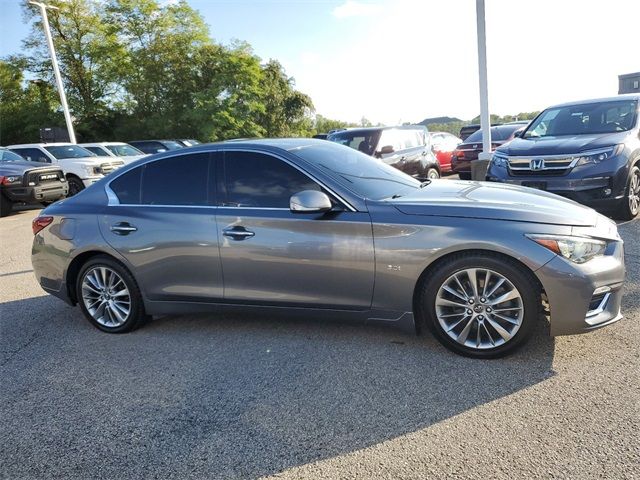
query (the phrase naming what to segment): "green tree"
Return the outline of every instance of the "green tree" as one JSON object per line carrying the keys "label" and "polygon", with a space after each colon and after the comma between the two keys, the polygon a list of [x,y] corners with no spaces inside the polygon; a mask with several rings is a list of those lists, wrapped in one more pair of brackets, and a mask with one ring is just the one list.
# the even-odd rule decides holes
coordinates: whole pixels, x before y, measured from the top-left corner
{"label": "green tree", "polygon": [[24,59],[11,58],[6,61],[0,61],[0,144],[5,145],[28,142],[37,142],[40,138],[39,131],[40,127],[64,125],[63,115],[60,111],[57,93],[48,82],[40,80],[33,80],[26,83],[22,72],[25,67]]}

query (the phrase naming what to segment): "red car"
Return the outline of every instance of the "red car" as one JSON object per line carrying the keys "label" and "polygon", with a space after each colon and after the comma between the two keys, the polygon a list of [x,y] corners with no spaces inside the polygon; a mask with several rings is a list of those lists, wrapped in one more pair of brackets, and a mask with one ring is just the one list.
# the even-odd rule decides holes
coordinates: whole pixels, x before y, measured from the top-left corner
{"label": "red car", "polygon": [[[469,136],[464,142],[457,146],[451,157],[451,165],[452,171],[458,174],[461,180],[471,180],[471,162],[477,160],[479,153],[483,150],[482,131],[478,130]],[[519,123],[517,124],[506,124],[492,127],[491,130],[492,151],[511,140],[527,126]]]}
{"label": "red car", "polygon": [[452,172],[451,159],[453,153],[462,140],[454,135],[446,132],[430,132],[432,149],[438,161],[442,173],[448,173]]}

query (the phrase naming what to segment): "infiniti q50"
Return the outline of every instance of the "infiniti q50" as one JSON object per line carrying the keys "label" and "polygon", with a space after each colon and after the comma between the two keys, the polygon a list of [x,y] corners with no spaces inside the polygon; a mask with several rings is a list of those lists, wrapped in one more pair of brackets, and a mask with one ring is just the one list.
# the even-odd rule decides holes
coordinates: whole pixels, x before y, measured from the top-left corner
{"label": "infiniti q50", "polygon": [[621,287],[624,279],[623,245],[614,223],[591,209],[549,193],[518,186],[448,180],[419,181],[360,152],[335,143],[310,139],[276,139],[209,144],[147,157],[126,166],[73,197],[48,207],[34,220],[33,267],[40,285],[48,292],[81,309],[91,324],[108,333],[128,332],[153,315],[217,311],[222,308],[267,309],[338,316],[403,327],[418,332],[430,331],[447,347],[460,354],[478,357],[499,357],[522,345],[532,333],[532,326],[540,317],[543,297],[548,301],[551,335],[585,333],[620,320]]}

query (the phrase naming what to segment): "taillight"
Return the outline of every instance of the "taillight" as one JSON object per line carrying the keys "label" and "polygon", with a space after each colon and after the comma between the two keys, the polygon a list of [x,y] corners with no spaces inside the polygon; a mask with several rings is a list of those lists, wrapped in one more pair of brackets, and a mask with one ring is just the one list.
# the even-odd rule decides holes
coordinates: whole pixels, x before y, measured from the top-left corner
{"label": "taillight", "polygon": [[32,221],[32,230],[34,235],[35,235],[50,224],[51,224],[53,220],[53,216],[39,216]]}

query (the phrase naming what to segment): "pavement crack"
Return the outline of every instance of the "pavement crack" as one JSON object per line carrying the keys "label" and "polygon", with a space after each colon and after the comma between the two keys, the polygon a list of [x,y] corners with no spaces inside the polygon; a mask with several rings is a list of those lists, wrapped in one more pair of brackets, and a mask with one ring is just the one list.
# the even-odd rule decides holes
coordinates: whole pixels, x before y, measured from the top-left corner
{"label": "pavement crack", "polygon": [[0,367],[4,367],[7,364],[17,355],[22,351],[27,348],[37,340],[42,334],[34,333],[27,341],[27,342],[23,344],[16,349],[10,352],[6,358],[0,363]]}

